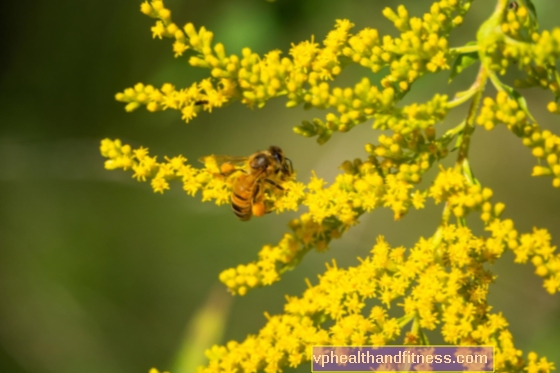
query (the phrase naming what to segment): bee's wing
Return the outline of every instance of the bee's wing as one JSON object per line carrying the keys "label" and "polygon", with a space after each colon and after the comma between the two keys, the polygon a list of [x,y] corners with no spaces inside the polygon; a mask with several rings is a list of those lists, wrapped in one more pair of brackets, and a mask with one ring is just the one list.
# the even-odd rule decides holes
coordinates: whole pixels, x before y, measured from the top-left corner
{"label": "bee's wing", "polygon": [[233,165],[242,165],[246,163],[249,157],[224,156],[222,155],[212,155],[208,156],[202,157],[198,159],[199,161],[200,162],[205,164],[209,162],[214,162],[219,166],[225,163],[230,163]]}

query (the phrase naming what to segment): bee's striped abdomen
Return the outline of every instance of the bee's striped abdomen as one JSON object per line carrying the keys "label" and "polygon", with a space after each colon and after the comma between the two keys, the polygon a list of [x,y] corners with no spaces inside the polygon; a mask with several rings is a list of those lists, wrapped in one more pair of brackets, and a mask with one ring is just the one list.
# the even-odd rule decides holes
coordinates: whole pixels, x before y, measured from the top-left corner
{"label": "bee's striped abdomen", "polygon": [[232,205],[232,209],[235,214],[240,220],[245,221],[249,220],[252,215],[252,205],[255,194],[258,189],[258,177],[255,175],[250,175],[242,174],[234,184],[231,197]]}
{"label": "bee's striped abdomen", "polygon": [[251,198],[249,197],[247,198],[240,195],[234,191],[232,194],[232,209],[234,213],[240,220],[245,221],[249,220],[251,217]]}

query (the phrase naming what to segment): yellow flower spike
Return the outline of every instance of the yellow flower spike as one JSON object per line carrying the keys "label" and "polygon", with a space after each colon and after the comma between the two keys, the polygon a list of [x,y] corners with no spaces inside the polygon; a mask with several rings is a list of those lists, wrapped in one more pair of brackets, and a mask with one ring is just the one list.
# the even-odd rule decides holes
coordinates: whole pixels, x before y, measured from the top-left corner
{"label": "yellow flower spike", "polygon": [[[282,59],[282,70],[276,68],[279,59],[274,60],[271,55],[260,61],[249,62],[254,57],[259,58],[250,52],[244,51],[243,55],[247,63],[254,64],[252,71],[260,70],[265,67],[276,75],[281,71],[282,77],[289,76],[294,77],[295,81],[288,80],[286,86],[294,93],[308,77],[310,84],[315,85],[316,79],[330,79],[341,72],[337,55],[348,49],[356,61],[369,66],[368,58],[374,57],[376,52],[369,56],[369,49],[363,46],[378,48],[380,42],[376,30],[365,29],[352,36],[348,32],[354,25],[346,20],[339,20],[324,42],[325,48],[321,48],[312,40],[294,45],[290,53],[293,57],[293,63],[286,64],[287,59]],[[267,84],[268,78],[252,76],[249,83],[245,80],[241,80],[239,86],[244,92],[240,95],[236,89],[223,101],[229,101],[230,97],[245,97],[244,103],[251,106],[256,105],[261,106],[265,100],[277,95],[280,87],[274,88],[266,87],[267,94],[261,95],[262,84]],[[212,59],[225,60],[229,58],[219,43],[214,49],[217,56],[210,55],[211,50],[206,48],[212,44],[212,33],[201,28],[198,34],[191,23],[184,27],[190,43],[194,49]],[[342,131],[346,131],[356,124],[364,121],[374,112],[373,108],[359,104],[360,110],[351,112],[349,117],[343,116],[341,125],[333,127]],[[408,76],[407,81],[402,81],[398,84],[400,91],[408,91],[410,83],[419,77],[417,70],[409,70],[409,65],[404,63],[399,67],[395,66],[391,74],[395,76]],[[162,23],[157,23],[153,30],[154,37],[174,37],[176,33],[173,23],[165,30]],[[226,70],[214,69],[211,75],[229,78],[238,74],[242,77],[242,70],[236,71],[235,64],[229,64]],[[410,38],[407,32],[408,15],[404,7],[399,7],[397,17],[402,24],[403,40]],[[431,65],[447,68],[442,56],[443,51],[435,48],[432,56],[425,56],[426,61],[432,59]],[[160,18],[167,22],[170,15],[161,2],[156,2],[151,5],[158,13]],[[179,105],[165,105],[165,107],[182,110],[184,120],[189,121],[194,115],[193,110]],[[176,56],[180,56],[189,46],[178,37],[173,48]],[[394,50],[380,54],[385,61],[391,60],[392,53],[402,54],[415,53],[414,50]],[[438,48],[447,49],[446,39],[430,33],[430,40],[440,44]],[[207,62],[195,55],[190,61],[195,66],[208,67]],[[306,96],[306,90],[300,90],[296,100],[291,99],[288,104],[292,106]],[[393,49],[393,39],[384,38],[383,43],[385,48],[389,50]],[[321,100],[317,98],[310,101],[314,106],[322,107],[328,96]],[[147,102],[151,111],[155,111],[156,107],[153,103]],[[458,7],[452,6],[447,11],[457,11]],[[362,98],[363,102],[372,102],[371,98]],[[442,32],[448,33],[451,28],[445,28]],[[216,63],[210,62],[210,66],[216,67]],[[278,83],[284,79],[272,79]],[[392,99],[386,95],[386,101]],[[326,141],[320,137],[318,141]],[[148,3],[144,8],[147,12]],[[291,71],[285,71],[287,66]],[[414,69],[419,68],[413,65]]]}
{"label": "yellow flower spike", "polygon": [[[369,259],[365,259],[360,266],[346,270],[341,270],[335,267],[330,267],[325,276],[321,278],[320,285],[309,287],[302,298],[295,298],[289,297],[286,307],[286,314],[282,315],[269,317],[267,325],[256,338],[250,338],[240,344],[228,345],[231,352],[244,346],[251,346],[251,351],[261,351],[254,349],[254,343],[267,343],[269,338],[278,333],[278,330],[287,327],[290,331],[292,315],[307,315],[307,312],[318,313],[324,310],[333,317],[338,317],[334,327],[330,328],[333,340],[338,342],[342,337],[346,342],[348,337],[339,334],[340,328],[344,325],[350,325],[352,321],[351,311],[348,315],[339,308],[333,308],[333,302],[337,302],[341,308],[349,307],[354,308],[354,302],[348,302],[349,299],[357,300],[354,290],[351,279],[360,277],[360,270],[368,271]],[[395,319],[386,320],[384,310],[377,305],[370,312],[370,318],[383,326],[383,330],[386,335],[382,337],[378,334],[373,334],[371,340],[384,344],[386,340],[390,340],[400,333],[401,328]],[[506,326],[498,314],[489,326],[494,330],[500,330]],[[343,292],[349,291],[349,298],[340,298],[340,288],[349,281],[349,289]],[[377,247],[388,249],[385,242],[381,239]],[[320,334],[325,332],[316,329],[309,331],[315,334]],[[265,354],[257,359],[266,360]],[[225,361],[225,356],[221,356],[220,360]],[[378,253],[371,258],[378,258]],[[470,333],[470,326],[465,332]],[[454,339],[450,334],[447,339]],[[302,342],[295,339],[296,344]],[[328,336],[324,334],[323,341]],[[409,258],[413,262],[417,259]]]}

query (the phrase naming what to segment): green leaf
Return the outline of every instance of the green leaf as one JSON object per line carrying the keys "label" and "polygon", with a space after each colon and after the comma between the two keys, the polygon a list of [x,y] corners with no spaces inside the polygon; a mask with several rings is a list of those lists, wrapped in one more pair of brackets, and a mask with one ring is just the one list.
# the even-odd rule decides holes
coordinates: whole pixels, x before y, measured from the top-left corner
{"label": "green leaf", "polygon": [[527,103],[523,95],[522,95],[517,91],[513,88],[500,82],[501,86],[511,98],[515,100],[519,106],[532,121],[535,121],[534,117],[531,114],[528,108]]}
{"label": "green leaf", "polygon": [[[477,51],[471,51],[473,52],[459,53],[455,60],[451,70],[449,81],[450,82],[458,75],[460,74],[467,68],[479,60],[479,55]],[[476,42],[470,42],[465,45],[467,46],[472,45],[476,45]]]}
{"label": "green leaf", "polygon": [[224,291],[220,284],[213,287],[205,302],[196,312],[189,321],[182,341],[179,347],[174,366],[173,372],[194,372],[200,366],[206,364],[205,350],[222,341],[224,336],[226,321],[231,309],[232,297]]}
{"label": "green leaf", "polygon": [[474,175],[474,173],[467,158],[466,157],[463,161],[462,166],[463,173],[466,178],[471,185],[481,185]]}
{"label": "green leaf", "polygon": [[458,134],[455,144],[452,150],[451,150],[452,152],[455,151],[460,148],[461,145],[463,140],[464,131],[460,131]]}
{"label": "green leaf", "polygon": [[526,5],[530,12],[531,12],[531,17],[532,15],[535,19],[537,16],[537,14],[535,5],[533,4],[531,0],[526,0]]}
{"label": "green leaf", "polygon": [[317,143],[320,145],[322,145],[328,141],[331,138],[333,131],[326,129],[325,130],[322,134],[321,133],[317,139]]}

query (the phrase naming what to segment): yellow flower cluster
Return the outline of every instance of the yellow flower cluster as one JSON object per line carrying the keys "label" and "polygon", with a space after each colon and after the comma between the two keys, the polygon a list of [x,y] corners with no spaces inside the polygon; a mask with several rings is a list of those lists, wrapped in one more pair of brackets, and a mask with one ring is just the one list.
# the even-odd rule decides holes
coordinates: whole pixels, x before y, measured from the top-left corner
{"label": "yellow flower cluster", "polygon": [[[220,279],[233,293],[243,295],[251,288],[270,284],[279,280],[281,274],[297,265],[303,256],[313,248],[319,251],[325,251],[331,239],[340,237],[347,229],[357,223],[357,219],[361,214],[382,206],[392,208],[398,220],[412,204],[417,208],[424,208],[424,195],[418,191],[414,194],[410,194],[411,185],[391,174],[383,178],[369,162],[359,164],[359,172],[352,174],[348,173],[339,175],[332,185],[325,189],[324,181],[314,176],[306,188],[308,190],[301,202],[309,208],[309,212],[289,223],[293,233],[285,235],[278,245],[273,247],[265,245],[259,253],[259,261],[226,270],[220,275]],[[286,198],[282,197],[276,201],[276,206],[283,206]]]}
{"label": "yellow flower cluster", "polygon": [[519,135],[523,133],[524,128],[527,126],[529,121],[526,113],[520,105],[518,101],[511,98],[508,95],[505,91],[499,91],[494,99],[490,97],[485,97],[483,101],[483,105],[477,118],[476,122],[487,130],[491,130],[499,123],[503,123],[507,125],[508,129]]}
{"label": "yellow flower cluster", "polygon": [[[529,43],[508,45],[504,52],[506,57],[518,62],[527,75],[525,79],[519,79],[515,81],[516,86],[523,88],[538,86],[550,90],[555,96],[557,100],[560,95],[560,77],[556,70],[556,62],[560,56],[560,29],[558,28],[551,31],[546,30],[541,33],[533,33],[532,38],[533,43]],[[555,110],[548,109],[552,112],[558,112]]]}
{"label": "yellow flower cluster", "polygon": [[546,30],[541,33],[533,32],[530,39],[525,42],[519,42],[509,41],[504,48],[504,56],[517,62],[522,66],[532,65],[536,67],[543,67],[547,68],[553,66],[555,62],[560,56],[560,29],[558,28],[551,31]]}
{"label": "yellow flower cluster", "polygon": [[548,361],[546,357],[542,357],[539,359],[537,354],[533,352],[528,354],[528,364],[526,370],[529,373],[549,372],[555,369],[554,363]]}
{"label": "yellow flower cluster", "polygon": [[499,91],[495,100],[489,97],[485,97],[483,101],[483,106],[477,119],[478,124],[483,126],[488,130],[492,130],[497,123],[504,123],[513,133],[522,138],[523,144],[533,150],[531,154],[541,161],[546,161],[547,165],[541,164],[533,167],[533,176],[553,176],[552,185],[557,188],[560,188],[560,137],[547,130],[541,130],[538,124],[534,123],[528,118],[526,110],[521,106],[523,102],[512,98],[504,91]]}
{"label": "yellow flower cluster", "polygon": [[[150,111],[173,109],[181,111],[187,123],[203,109],[210,111],[234,99],[240,99],[245,105],[262,107],[269,98],[285,95],[288,99],[287,106],[292,107],[302,103],[306,106],[324,109],[335,108],[338,114],[328,113],[325,122],[317,119],[311,124],[307,122],[295,128],[295,132],[308,136],[317,136],[320,143],[327,141],[333,131],[344,131],[374,116],[381,126],[387,125],[390,117],[400,117],[396,125],[404,128],[407,117],[412,128],[429,126],[439,119],[432,111],[441,112],[442,108],[430,108],[430,105],[441,105],[446,99],[438,95],[428,107],[413,107],[406,111],[394,109],[394,105],[409,89],[411,84],[426,73],[449,69],[448,61],[452,56],[447,44],[447,36],[452,29],[462,23],[463,16],[470,7],[471,0],[442,0],[433,4],[429,12],[421,18],[409,17],[406,8],[399,6],[396,13],[387,7],[384,13],[402,33],[398,38],[385,37],[381,40],[376,29],[365,28],[354,35],[349,34],[353,24],[347,20],[337,20],[334,30],[328,33],[321,48],[313,39],[292,45],[290,52],[291,58],[281,56],[281,51],[271,51],[262,58],[245,47],[241,56],[227,55],[222,44],[213,44],[213,34],[203,27],[198,30],[189,22],[182,29],[171,20],[171,11],[164,6],[163,1],[144,2],[140,8],[143,13],[158,20],[152,29],[153,37],[174,39],[173,49],[177,57],[189,49],[197,53],[188,60],[192,66],[211,69],[213,80],[206,79],[187,88],[177,90],[172,84],[164,84],[160,89],[140,83],[116,95],[117,100],[127,102],[126,111],[132,111],[143,105]],[[391,70],[382,80],[382,89],[377,88],[365,78],[353,88],[331,88],[327,81],[340,74],[342,67],[349,63],[356,63],[377,72],[387,65]]]}
{"label": "yellow flower cluster", "polygon": [[164,84],[160,89],[140,83],[117,94],[116,99],[123,102],[127,102],[126,111],[132,111],[143,105],[151,112],[169,109],[182,111],[182,117],[187,123],[203,108],[210,112],[215,107],[220,107],[239,94],[235,82],[231,79],[220,77],[218,71],[239,69],[240,59],[235,56],[227,59],[223,44],[212,44],[213,33],[202,27],[197,31],[190,22],[182,29],[171,20],[171,11],[164,6],[163,1],[146,1],[141,6],[141,11],[148,16],[159,19],[152,29],[153,37],[165,37],[174,39],[173,49],[176,57],[180,56],[186,51],[192,48],[200,57],[191,57],[190,65],[204,67],[214,67],[213,76],[218,80],[205,79],[186,88],[177,90],[172,84]]}
{"label": "yellow flower cluster", "polygon": [[108,159],[105,163],[105,168],[109,170],[120,169],[134,171],[133,177],[139,181],[144,182],[150,179],[154,192],[162,193],[170,188],[169,181],[177,179],[182,181],[184,190],[190,195],[194,196],[198,190],[203,189],[203,201],[215,199],[218,205],[229,202],[228,185],[227,179],[218,177],[206,169],[197,169],[184,163],[188,160],[180,155],[172,158],[165,157],[165,162],[158,162],[156,157],[150,157],[147,149],[142,147],[132,150],[131,145],[123,145],[120,140],[104,139],[101,143],[100,150],[102,155]]}
{"label": "yellow flower cluster", "polygon": [[[395,108],[395,103],[403,97],[417,79],[428,73],[449,69],[448,61],[452,57],[447,42],[447,37],[451,29],[461,24],[463,15],[470,8],[470,1],[444,0],[433,4],[429,13],[424,14],[423,19],[415,17],[410,18],[405,7],[399,6],[396,13],[388,7],[382,12],[401,32],[400,38],[393,38],[386,36],[380,41],[377,30],[365,29],[350,37],[347,45],[343,50],[343,55],[376,73],[384,67],[389,65],[389,73],[381,81],[382,90],[372,85],[369,79],[365,78],[353,88],[335,88],[330,91],[328,83],[322,82],[316,87],[312,87],[309,93],[303,96],[306,106],[324,109],[333,108],[339,114],[331,113],[327,114],[325,120],[315,119],[312,123],[304,121],[302,125],[294,128],[296,133],[309,137],[318,136],[318,143],[324,143],[336,131],[346,132],[354,126],[371,118],[375,119],[374,128],[390,128],[395,131],[407,133],[417,128],[425,128],[442,119],[447,112],[446,96],[437,95],[432,101],[424,105],[413,104],[409,107],[401,109]],[[292,100],[287,106],[295,106],[300,101]]]}
{"label": "yellow flower cluster", "polygon": [[530,41],[535,33],[538,31],[538,26],[534,7],[530,1],[524,4],[522,0],[515,6],[509,6],[512,8],[506,14],[500,26],[503,33],[508,37],[517,40],[526,41]]}
{"label": "yellow flower cluster", "polygon": [[127,102],[125,109],[130,112],[138,108],[144,104],[148,110],[152,112],[169,109],[180,110],[185,121],[188,121],[197,116],[204,106],[205,110],[211,111],[213,107],[220,107],[233,95],[234,89],[228,80],[222,79],[216,84],[209,79],[205,79],[199,83],[195,83],[188,88],[176,90],[174,86],[168,83],[164,84],[160,89],[156,88],[151,85],[145,85],[141,83],[136,84],[133,88],[128,88],[115,96],[118,101]]}
{"label": "yellow flower cluster", "polygon": [[[314,175],[307,185],[289,180],[284,185],[286,192],[279,196],[272,194],[268,196],[277,211],[297,210],[300,204],[306,205],[310,211],[290,223],[293,234],[286,234],[277,246],[263,246],[257,262],[224,271],[220,276],[221,281],[225,283],[232,292],[241,295],[245,294],[248,288],[272,284],[280,279],[280,274],[289,269],[293,268],[306,253],[314,247],[320,251],[325,250],[332,238],[337,238],[350,227],[357,223],[357,219],[361,214],[382,206],[392,208],[396,219],[400,219],[412,205],[418,209],[424,207],[425,193],[418,191],[411,193],[412,183],[420,183],[421,174],[429,168],[430,162],[421,156],[419,162],[410,164],[402,163],[393,174],[386,166],[387,162],[379,164],[373,156],[365,162],[359,160],[349,168],[346,164],[346,172],[338,176],[332,185],[325,187],[325,182]],[[129,145],[124,145],[118,140],[104,139],[101,144],[101,154],[108,159],[104,165],[108,169],[131,170],[138,181],[150,180],[153,191],[161,193],[170,188],[169,181],[180,180],[185,191],[192,196],[201,191],[203,201],[213,200],[219,205],[230,202],[231,188],[237,174],[222,175],[212,157],[205,157],[205,168],[195,168],[186,163],[186,159],[180,155],[172,158],[165,157],[165,162],[158,162],[156,157],[150,157],[147,148],[132,149]]]}
{"label": "yellow flower cluster", "polygon": [[[508,247],[516,254],[516,262],[521,263],[526,263],[529,259],[534,266],[536,275],[545,278],[544,287],[550,294],[554,294],[560,290],[560,255],[554,254],[556,250],[556,246],[551,246],[550,242],[551,238],[549,233],[545,229],[534,229],[533,233],[521,235],[517,241],[508,241]],[[500,225],[495,228],[502,233],[507,232],[508,237],[517,237],[518,233],[513,228],[513,224],[509,219],[504,222],[500,222]],[[492,226],[488,229],[495,229]],[[507,231],[510,226],[511,230]]]}
{"label": "yellow flower cluster", "polygon": [[483,55],[481,60],[488,69],[499,72],[503,76],[511,62],[516,62],[522,66],[530,65],[532,61],[534,47],[530,42],[538,37],[536,19],[534,8],[530,2],[521,1],[509,2],[515,5],[510,7],[507,0],[501,0],[494,17],[489,20],[485,26],[479,32],[478,36],[480,49]]}
{"label": "yellow flower cluster", "polygon": [[[280,372],[284,366],[294,367],[310,360],[310,345],[383,345],[391,342],[402,333],[402,329],[412,321],[419,324],[406,334],[408,339],[418,341],[423,330],[434,330],[440,325],[440,331],[445,341],[452,344],[467,344],[495,345],[496,349],[496,370],[523,369],[524,363],[513,343],[513,339],[507,328],[508,324],[503,315],[490,313],[486,298],[489,285],[495,277],[483,267],[484,263],[493,261],[502,254],[495,251],[495,241],[502,241],[500,228],[491,230],[492,238],[476,238],[468,228],[448,224],[441,229],[441,240],[423,238],[410,251],[402,247],[391,248],[381,236],[367,258],[361,260],[358,266],[340,270],[334,262],[319,279],[319,284],[307,288],[302,297],[288,297],[283,315],[267,316],[268,322],[256,336],[250,336],[241,343],[232,341],[223,346],[215,346],[206,352],[210,362],[199,373],[264,371],[270,373]],[[392,304],[401,307],[403,315],[400,319],[387,317],[387,310]],[[549,372],[554,366],[544,360],[538,362],[534,358],[531,367],[539,366],[540,372]],[[378,304],[366,307],[367,300],[376,299]],[[323,326],[330,319],[332,326]]]}
{"label": "yellow flower cluster", "polygon": [[[386,152],[386,158],[380,162],[374,156],[363,162],[358,159],[353,163],[347,162],[343,165],[344,173],[339,175],[333,184],[326,187],[324,181],[314,175],[307,185],[289,180],[283,185],[287,192],[280,195],[271,194],[266,197],[271,200],[277,211],[296,210],[303,203],[310,211],[291,223],[292,233],[287,235],[275,246],[266,245],[260,252],[258,261],[226,270],[219,277],[233,293],[243,295],[251,288],[269,285],[279,280],[281,274],[297,265],[303,256],[313,248],[321,251],[326,249],[331,239],[340,237],[348,228],[356,224],[360,215],[380,207],[392,208],[396,219],[400,219],[410,207],[423,208],[427,192],[412,191],[413,185],[421,182],[421,175],[428,170],[434,159],[432,153],[426,152],[408,162],[394,163]],[[134,178],[140,181],[150,180],[153,191],[161,193],[170,188],[169,181],[180,180],[185,191],[192,196],[201,190],[203,202],[213,200],[219,205],[230,202],[231,189],[237,174],[222,175],[213,157],[205,157],[205,168],[196,168],[186,163],[186,159],[180,155],[172,158],[165,157],[165,162],[158,162],[156,157],[150,157],[147,148],[133,149],[117,140],[104,139],[101,144],[101,154],[109,159],[104,163],[107,169],[132,170]],[[476,203],[484,200],[469,192],[478,188],[474,186],[464,191],[464,195],[454,206],[454,214],[462,217],[461,211],[474,208]],[[434,138],[434,131],[430,126],[424,136],[417,131],[409,136],[409,147],[431,147],[427,139]],[[404,138],[397,134],[390,138],[381,136],[380,142],[389,149],[394,148],[395,141]],[[442,192],[436,191],[442,183],[436,182],[430,193],[437,195]],[[379,147],[374,150],[379,156],[383,148]]]}
{"label": "yellow flower cluster", "polygon": [[[398,132],[390,136],[382,134],[378,138],[379,145],[375,145],[370,143],[366,144],[365,149],[371,156],[370,161],[380,169],[383,174],[394,173],[397,179],[416,184],[420,182],[423,174],[430,168],[434,161],[444,159],[449,153],[448,146],[451,140],[456,134],[457,128],[449,131],[440,138],[436,138],[436,131],[434,127],[430,126],[421,131],[417,129],[408,134],[404,135]],[[342,166],[346,170],[352,170],[351,164],[346,163]]]}
{"label": "yellow flower cluster", "polygon": [[[410,166],[402,164],[396,174],[389,173],[384,176],[380,168],[375,166],[371,160],[364,162],[358,161],[342,166],[347,172],[338,176],[332,185],[325,187],[323,180],[313,176],[300,203],[308,207],[309,211],[290,223],[293,234],[286,234],[277,246],[265,245],[259,253],[258,261],[225,270],[220,276],[220,280],[235,294],[244,295],[248,289],[271,284],[279,280],[281,274],[297,265],[304,255],[313,248],[319,251],[325,250],[332,238],[338,238],[348,229],[357,223],[357,218],[365,212],[369,212],[378,207],[389,207],[394,211],[395,219],[400,219],[412,205],[417,209],[424,208],[425,193],[417,190],[413,193],[409,190],[414,188],[407,179],[413,178],[417,184],[420,180],[420,174],[427,170],[428,166],[423,169],[414,164]],[[282,210],[290,195],[279,198],[275,203],[277,209]]]}
{"label": "yellow flower cluster", "polygon": [[[258,261],[226,270],[220,276],[221,281],[235,294],[243,295],[251,288],[269,285],[279,280],[281,274],[297,265],[303,256],[314,247],[320,251],[325,250],[331,239],[340,237],[343,232],[356,223],[359,215],[381,206],[393,208],[396,220],[403,216],[410,206],[423,209],[427,193],[437,203],[447,201],[450,209],[457,218],[462,218],[472,210],[480,210],[482,220],[487,223],[500,215],[504,208],[503,204],[491,205],[488,201],[492,194],[490,190],[471,183],[465,185],[463,176],[454,170],[441,171],[428,192],[410,192],[413,183],[421,181],[421,174],[429,168],[430,160],[421,156],[419,164],[401,164],[394,173],[390,173],[391,168],[383,167],[389,158],[379,164],[374,156],[365,162],[344,163],[345,174],[341,174],[331,186],[325,188],[322,180],[313,176],[308,186],[292,181],[286,182],[288,192],[278,197],[272,194],[277,211],[296,210],[301,203],[309,207],[309,212],[291,223],[293,234],[286,234],[277,246],[265,245],[260,252]],[[169,181],[175,179],[182,180],[184,191],[193,196],[201,189],[203,201],[215,200],[218,205],[229,202],[233,177],[222,177],[216,164],[208,161],[205,168],[197,169],[187,164],[184,157],[178,156],[159,163],[143,148],[132,150],[129,145],[122,145],[119,140],[103,140],[101,147],[102,154],[110,159],[105,163],[108,169],[122,168],[134,171],[134,177],[141,181],[150,179],[154,191],[162,193],[169,188]],[[380,155],[380,149],[391,148],[395,141],[403,137],[396,133],[392,138],[381,136],[380,142],[386,148],[377,148],[373,151]],[[556,271],[554,262],[546,272],[542,268],[537,273],[552,274],[548,288],[554,289]],[[429,129],[421,139],[433,138],[433,131]]]}
{"label": "yellow flower cluster", "polygon": [[[448,61],[449,53],[447,37],[452,29],[462,24],[464,14],[470,9],[471,1],[443,0],[432,4],[429,13],[424,14],[422,18],[413,17],[409,18],[408,12],[404,6],[399,6],[396,13],[390,8],[384,8],[383,15],[394,23],[395,27],[401,31],[400,37],[393,39],[387,36],[383,40],[383,50],[386,54],[380,56],[382,61],[390,62],[391,74],[385,79],[384,86],[388,83],[396,84],[402,91],[406,91],[411,83],[427,72],[435,72],[439,70],[449,69]],[[373,71],[377,72],[384,64],[373,65]],[[375,58],[372,62],[378,62]]]}
{"label": "yellow flower cluster", "polygon": [[[550,246],[550,238],[545,230],[537,230],[532,234],[526,234],[520,237],[510,220],[501,221],[499,218],[506,206],[502,203],[491,204],[490,200],[493,194],[491,190],[473,183],[455,169],[441,170],[434,183],[427,193],[418,191],[413,194],[407,193],[409,201],[417,208],[424,207],[425,194],[429,195],[436,203],[445,202],[455,217],[462,220],[470,211],[480,211],[481,220],[487,225],[487,229],[493,232],[494,238],[487,240],[487,249],[483,257],[487,260],[494,260],[500,257],[504,250],[508,247],[516,253],[516,261],[524,263],[530,260],[535,265],[537,275],[546,278],[544,286],[552,294],[560,290],[560,255],[553,256],[556,247]],[[308,213],[290,223],[293,234],[286,234],[277,246],[265,245],[259,253],[258,261],[228,269],[221,273],[220,279],[233,294],[244,295],[251,288],[269,285],[279,280],[282,273],[298,264],[302,257],[314,247],[320,251],[324,250],[332,238],[337,238],[349,227],[340,220],[328,220],[320,224],[313,221],[313,215]],[[391,174],[386,180],[396,180]],[[385,196],[384,200],[390,200],[391,196]],[[384,180],[379,176],[380,183]],[[361,198],[356,196],[357,202]],[[364,211],[355,213],[360,214]]]}
{"label": "yellow flower cluster", "polygon": [[527,74],[526,78],[516,80],[515,85],[521,88],[537,86],[551,90],[558,99],[560,95],[560,78],[556,71],[556,62],[560,56],[560,29],[546,30],[539,34],[534,5],[528,0],[519,2],[519,6],[506,12],[500,25],[501,33],[495,33],[482,45],[492,62],[487,63],[487,67],[504,75],[511,63],[516,64]]}
{"label": "yellow flower cluster", "polygon": [[446,116],[449,110],[447,96],[437,94],[432,100],[424,104],[415,103],[401,108],[396,108],[390,112],[386,113],[374,114],[375,119],[373,128],[378,129],[389,129],[393,131],[404,135],[408,134],[417,129],[425,129],[434,125],[442,121]]}
{"label": "yellow flower cluster", "polygon": [[[297,210],[300,204],[308,206],[310,219],[319,224],[330,218],[340,222],[346,227],[356,224],[356,217],[364,211],[370,211],[379,206],[391,207],[397,219],[403,215],[413,203],[412,196],[408,191],[413,187],[402,177],[396,177],[412,171],[418,173],[427,170],[427,165],[421,171],[419,167],[402,165],[397,175],[389,174],[384,178],[372,160],[360,163],[358,172],[340,174],[332,185],[325,188],[323,180],[313,175],[308,185],[288,180],[284,185],[287,191],[279,196],[272,193],[266,197],[271,200],[277,211]],[[231,188],[238,172],[223,176],[212,157],[206,157],[204,168],[195,168],[184,162],[188,161],[181,155],[171,158],[165,157],[165,162],[158,162],[156,157],[150,157],[147,148],[132,149],[129,145],[122,145],[120,140],[105,139],[101,143],[101,154],[108,159],[105,163],[105,168],[110,170],[119,169],[134,171],[133,177],[139,181],[151,180],[153,191],[162,193],[169,188],[169,180],[181,180],[185,191],[192,196],[201,189],[203,201],[215,200],[218,205],[230,202]],[[413,178],[416,183],[420,181],[419,176]]]}
{"label": "yellow flower cluster", "polygon": [[258,254],[258,261],[225,270],[219,276],[221,282],[225,284],[231,293],[243,296],[248,290],[256,287],[267,286],[279,280],[282,273],[295,267],[304,255],[314,247],[318,250],[325,250],[331,239],[340,237],[340,232],[337,228],[331,227],[313,222],[309,214],[304,214],[298,219],[294,219],[290,224],[293,233],[287,233],[276,246],[265,245]]}
{"label": "yellow flower cluster", "polygon": [[447,202],[449,208],[457,218],[462,218],[474,210],[482,210],[481,219],[486,223],[490,222],[492,218],[498,217],[506,206],[500,203],[493,208],[489,201],[493,193],[489,188],[482,188],[480,185],[467,181],[464,175],[453,169],[445,170],[441,169],[432,186],[429,191],[429,195],[434,199],[435,203]]}

